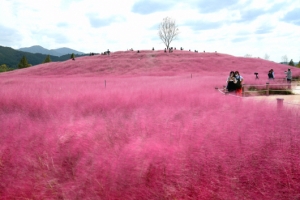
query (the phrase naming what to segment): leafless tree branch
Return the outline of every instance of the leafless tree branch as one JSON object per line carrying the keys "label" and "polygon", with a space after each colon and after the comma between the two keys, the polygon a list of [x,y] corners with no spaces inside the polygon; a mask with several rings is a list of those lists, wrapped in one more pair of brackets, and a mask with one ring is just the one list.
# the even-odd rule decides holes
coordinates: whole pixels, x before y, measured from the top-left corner
{"label": "leafless tree branch", "polygon": [[179,33],[179,30],[177,25],[176,24],[175,20],[174,20],[169,17],[165,17],[161,23],[160,22],[159,29],[159,36],[160,38],[166,46],[167,49],[169,49],[170,45],[173,40],[175,40]]}

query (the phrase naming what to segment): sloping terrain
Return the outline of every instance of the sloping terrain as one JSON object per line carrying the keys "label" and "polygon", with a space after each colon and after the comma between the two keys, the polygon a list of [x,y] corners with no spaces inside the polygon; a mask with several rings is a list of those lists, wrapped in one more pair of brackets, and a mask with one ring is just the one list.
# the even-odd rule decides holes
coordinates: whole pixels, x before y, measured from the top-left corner
{"label": "sloping terrain", "polygon": [[[300,108],[292,105],[279,109],[270,101],[239,98],[229,95],[221,95],[214,87],[224,84],[229,72],[238,69],[244,77],[246,82],[265,83],[267,79],[267,71],[273,67],[276,77],[283,76],[287,66],[255,58],[239,58],[224,54],[177,51],[170,53],[159,51],[142,51],[141,53],[133,52],[116,52],[108,56],[100,55],[82,57],[62,62],[54,62],[0,74],[0,200],[15,199],[181,199],[201,199],[205,200],[218,199],[299,199],[300,195]],[[266,77],[255,81],[255,70]],[[299,75],[299,69],[292,68],[293,73]]]}
{"label": "sloping terrain", "polygon": [[[60,62],[53,62],[39,65],[29,68],[11,72],[8,72],[7,75],[45,76],[62,76],[66,75],[79,76],[104,76],[111,75],[115,76],[122,75],[155,75],[164,76],[186,74],[193,73],[198,74],[203,76],[207,75],[212,76],[223,77],[228,75],[231,70],[238,70],[243,75],[252,79],[254,78],[254,72],[258,72],[260,77],[264,77],[267,78],[267,73],[271,68],[274,69],[276,77],[285,77],[284,73],[288,68],[288,66],[265,60],[258,58],[250,58],[236,57],[229,55],[218,53],[198,53],[186,51],[181,51],[177,50],[172,53],[164,53],[164,51],[142,51],[138,53],[134,51],[116,52],[109,55],[101,55],[87,56],[76,58],[75,61],[71,60]],[[300,72],[300,68],[293,68],[293,74],[299,76]]]}

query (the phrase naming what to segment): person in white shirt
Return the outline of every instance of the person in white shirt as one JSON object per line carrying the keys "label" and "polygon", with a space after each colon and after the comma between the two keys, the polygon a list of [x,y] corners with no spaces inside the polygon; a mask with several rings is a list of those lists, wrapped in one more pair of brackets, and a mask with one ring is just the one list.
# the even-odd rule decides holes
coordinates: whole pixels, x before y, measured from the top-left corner
{"label": "person in white shirt", "polygon": [[292,79],[292,73],[290,69],[290,67],[286,73],[285,71],[286,74],[287,82],[291,83]]}

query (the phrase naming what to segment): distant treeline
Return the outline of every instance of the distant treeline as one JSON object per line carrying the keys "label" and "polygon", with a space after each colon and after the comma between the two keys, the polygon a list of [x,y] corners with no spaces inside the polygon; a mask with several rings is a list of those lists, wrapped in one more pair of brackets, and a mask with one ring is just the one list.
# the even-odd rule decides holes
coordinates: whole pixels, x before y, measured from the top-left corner
{"label": "distant treeline", "polygon": [[[19,51],[9,47],[6,47],[0,46],[0,65],[1,65],[5,64],[8,68],[13,69],[17,69],[20,62],[20,61],[24,55],[25,56],[29,64],[33,65],[32,66],[44,63],[45,59],[48,55],[37,53],[31,53]],[[64,61],[70,59],[71,55],[72,54],[67,54],[59,57],[50,55],[51,62],[52,61]],[[86,54],[79,55],[75,54],[75,57],[85,56]]]}

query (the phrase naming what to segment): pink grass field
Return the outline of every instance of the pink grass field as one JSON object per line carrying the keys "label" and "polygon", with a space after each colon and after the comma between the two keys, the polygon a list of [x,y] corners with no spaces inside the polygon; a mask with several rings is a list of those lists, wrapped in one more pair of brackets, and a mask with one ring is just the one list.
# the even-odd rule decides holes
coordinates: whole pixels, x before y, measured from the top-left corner
{"label": "pink grass field", "polygon": [[[283,77],[287,66],[257,58],[241,58],[218,53],[198,53],[183,51],[168,53],[161,51],[143,51],[139,53],[129,51],[113,53],[109,56],[99,55],[76,58],[76,61],[54,62],[0,74],[0,200],[19,199],[203,199],[300,199],[300,106],[278,108],[268,101],[260,101],[221,94],[214,88],[224,86],[230,70],[238,70],[245,79],[246,84],[265,84],[267,80],[267,72],[272,68],[278,78]],[[292,67],[293,76],[300,76],[300,69]],[[256,81],[253,72],[259,72],[260,79]]]}

